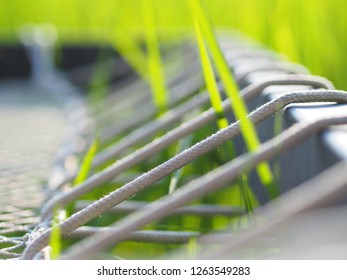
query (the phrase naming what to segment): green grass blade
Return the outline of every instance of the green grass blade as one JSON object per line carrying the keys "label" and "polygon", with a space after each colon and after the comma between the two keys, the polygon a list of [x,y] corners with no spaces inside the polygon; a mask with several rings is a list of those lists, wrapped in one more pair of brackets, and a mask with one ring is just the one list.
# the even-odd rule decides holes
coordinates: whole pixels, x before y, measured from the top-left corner
{"label": "green grass blade", "polygon": [[155,9],[153,0],[142,0],[143,16],[144,20],[144,24],[145,38],[148,55],[148,61],[149,79],[152,90],[154,102],[160,114],[164,113],[167,109],[167,90],[165,85],[165,81],[161,58],[159,44],[158,40],[157,27],[155,21]]}
{"label": "green grass blade", "polygon": [[148,70],[147,63],[147,58],[146,56],[139,46],[139,45],[135,39],[128,35],[124,28],[119,24],[117,24],[115,29],[114,34],[110,39],[111,44],[127,62],[143,79],[147,79],[147,74]]}
{"label": "green grass blade", "polygon": [[188,258],[193,260],[196,259],[197,254],[198,250],[198,243],[197,238],[193,237],[189,239],[187,246],[188,254]]}
{"label": "green grass blade", "polygon": [[106,55],[107,53],[105,49],[102,49],[99,54],[97,60],[95,67],[94,67],[90,83],[89,84],[89,96],[88,94],[89,100],[91,105],[95,105],[99,102],[105,102],[107,93],[107,90],[110,73],[109,65],[106,63]]}
{"label": "green grass blade", "polygon": [[[138,73],[140,77],[146,80],[148,73],[147,61],[147,57],[145,53],[141,48],[140,44],[142,43],[136,35],[131,31],[131,27],[128,20],[132,18],[127,15],[123,12],[132,7],[131,6],[132,2],[130,1],[114,1],[112,5],[112,9],[114,10],[113,15],[105,25],[109,27],[111,31],[109,33],[109,40],[111,44],[117,51],[126,62]],[[106,17],[104,17],[106,21]]]}
{"label": "green grass blade", "polygon": [[[217,118],[217,124],[220,129],[226,128],[230,124],[225,116],[222,105],[222,100],[220,92],[217,84],[216,79],[210,58],[204,41],[202,36],[200,27],[194,18],[195,29],[201,61],[203,72],[204,77],[207,88],[209,95],[211,104],[215,111]],[[233,159],[235,156],[235,150],[232,141],[228,141],[228,142],[226,147],[230,155]]]}
{"label": "green grass blade", "polygon": [[[247,117],[248,114],[246,105],[244,101],[239,95],[239,90],[230,72],[229,67],[220,48],[211,26],[202,8],[199,0],[189,0],[193,15],[198,25],[200,26],[201,32],[209,48],[222,82],[223,82],[227,96],[233,101],[231,102],[233,111],[237,119],[240,120],[240,128],[248,149],[252,152],[258,149],[260,143],[254,125]],[[269,163],[264,162],[257,165],[257,170],[260,180],[267,187],[271,197],[276,196],[276,194],[271,185],[273,181],[273,177]]]}
{"label": "green grass blade", "polygon": [[[194,17],[194,22],[196,34],[201,60],[204,77],[206,83],[210,98],[211,104],[215,111],[217,116],[217,124],[220,129],[226,128],[230,124],[225,116],[222,105],[222,100],[220,92],[217,84],[216,79],[210,58],[205,44],[202,36],[200,27],[195,18]],[[252,190],[250,189],[248,184],[244,183],[247,181],[247,176],[245,173],[243,177],[242,175],[243,180],[238,179],[235,185],[235,187],[239,189],[243,200],[243,202],[246,206],[247,210],[252,211],[252,203],[250,200],[250,193],[253,194]],[[227,149],[228,153],[231,158],[235,158],[235,149],[232,141],[228,141],[225,148]]]}
{"label": "green grass blade", "polygon": [[[184,168],[185,167],[183,167],[174,172],[171,178],[169,186],[169,194],[170,194],[176,190],[178,185],[178,183],[182,175]],[[193,140],[193,136],[191,135],[189,135],[183,138],[178,142],[178,146],[177,151],[179,153],[183,151],[191,146]]]}
{"label": "green grass blade", "polygon": [[61,248],[61,233],[60,228],[56,225],[58,225],[60,221],[59,216],[59,211],[58,209],[54,209],[53,212],[52,231],[50,237],[49,245],[51,248],[50,257],[51,259],[55,259],[59,257],[60,256]]}
{"label": "green grass blade", "polygon": [[[97,152],[99,145],[99,141],[100,141],[98,137],[96,137],[94,141],[93,141],[86,154],[82,161],[81,166],[77,175],[74,181],[73,182],[73,186],[75,186],[83,182],[87,179],[90,172],[92,166],[93,160]],[[66,213],[67,217],[71,216],[74,210],[75,203],[74,202],[69,204],[65,207]]]}
{"label": "green grass blade", "polygon": [[83,160],[82,161],[81,166],[77,175],[73,183],[73,185],[77,185],[81,183],[86,180],[88,176],[91,169],[93,160],[98,149],[99,143],[99,139],[97,136],[89,148]]}
{"label": "green grass blade", "polygon": [[205,81],[210,98],[211,104],[215,111],[217,116],[217,123],[220,129],[226,128],[229,124],[227,119],[225,117],[224,112],[222,106],[222,101],[219,90],[217,85],[215,76],[211,62],[204,42],[202,36],[200,28],[196,21],[194,21],[195,25],[196,34],[201,60],[202,67]]}

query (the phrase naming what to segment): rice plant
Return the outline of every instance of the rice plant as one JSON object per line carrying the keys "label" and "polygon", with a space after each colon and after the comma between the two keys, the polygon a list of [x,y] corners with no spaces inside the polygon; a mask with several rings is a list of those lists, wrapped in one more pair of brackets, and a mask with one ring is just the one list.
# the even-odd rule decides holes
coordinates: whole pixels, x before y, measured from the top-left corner
{"label": "rice plant", "polygon": [[61,214],[65,214],[64,213],[59,211],[59,209],[55,209],[53,212],[53,216],[52,225],[54,228],[50,237],[50,241],[49,246],[51,251],[50,252],[50,256],[53,260],[60,256],[61,251],[62,247],[62,239],[61,232],[59,226],[57,226],[61,220]]}
{"label": "rice plant", "polygon": [[[345,69],[346,47],[347,42],[345,37],[346,23],[343,12],[346,7],[345,1],[336,1],[322,0],[318,6],[316,1],[310,0],[306,1],[294,0],[290,1],[252,0],[246,2],[222,0],[218,1],[205,0],[204,2],[213,26],[237,28],[275,49],[286,54],[292,59],[305,65],[316,74],[324,76],[333,81],[338,88],[347,89],[347,84],[343,74]],[[62,1],[56,0],[48,1],[42,0],[36,1],[34,6],[30,0],[17,0],[11,1],[1,0],[0,5],[3,12],[0,21],[0,35],[3,41],[12,42],[16,41],[17,31],[22,25],[28,22],[38,24],[49,22],[58,28],[60,41],[85,42],[90,43],[109,39],[115,44],[122,44],[128,37],[134,38],[143,32],[143,27],[140,9],[140,2],[136,0],[122,1],[116,0],[98,1]],[[162,1],[154,0],[157,13],[156,23],[161,39],[167,39],[178,38],[193,26],[189,9],[184,0],[177,1],[173,0]],[[123,34],[114,35],[116,26],[123,30]]]}
{"label": "rice plant", "polygon": [[[73,182],[73,187],[83,182],[87,179],[91,172],[93,160],[97,152],[99,145],[99,139],[97,136],[91,144],[89,148],[81,162],[78,173]],[[65,210],[66,212],[66,216],[71,216],[75,209],[75,203],[70,203],[70,204],[66,206]]]}
{"label": "rice plant", "polygon": [[156,12],[153,0],[142,0],[142,4],[144,23],[144,31],[147,50],[148,60],[148,64],[149,78],[153,94],[154,103],[157,107],[160,114],[164,113],[167,109],[167,90],[165,84],[165,79],[161,59],[160,49],[158,39],[157,29],[155,19],[155,12]]}
{"label": "rice plant", "polygon": [[[200,32],[202,33],[210,49],[216,65],[220,77],[225,87],[225,92],[232,102],[231,104],[234,113],[237,119],[240,120],[240,125],[242,133],[249,150],[253,151],[257,150],[260,144],[254,127],[250,120],[246,117],[248,113],[245,103],[239,95],[239,91],[235,82],[230,73],[229,67],[218,44],[210,24],[198,0],[191,0],[190,2],[196,23],[198,36],[200,37],[200,41],[199,46],[203,46],[203,41],[202,43]],[[267,163],[260,163],[257,168],[260,179],[263,184],[268,187],[268,190],[271,197],[276,197],[276,191],[272,186],[273,182],[272,173],[270,167]],[[203,58],[206,65],[207,60],[207,56],[206,53]],[[216,87],[214,87],[214,95],[217,95]]]}

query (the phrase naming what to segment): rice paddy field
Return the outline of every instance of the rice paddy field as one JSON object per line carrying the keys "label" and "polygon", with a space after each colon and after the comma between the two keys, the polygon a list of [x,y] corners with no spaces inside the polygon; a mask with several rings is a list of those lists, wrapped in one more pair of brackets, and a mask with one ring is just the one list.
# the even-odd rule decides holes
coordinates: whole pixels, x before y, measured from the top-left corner
{"label": "rice paddy field", "polygon": [[[150,89],[151,93],[147,98],[155,107],[155,113],[150,122],[163,117],[170,109],[169,86],[170,74],[164,62],[168,60],[164,53],[188,42],[194,42],[193,50],[199,61],[199,71],[204,81],[203,89],[207,88],[210,104],[202,109],[213,108],[217,116],[217,121],[167,147],[147,161],[134,166],[122,178],[101,184],[99,188],[80,197],[85,201],[101,199],[109,193],[123,186],[126,182],[168,160],[209,135],[228,127],[231,123],[223,109],[221,92],[218,83],[223,82],[225,96],[232,101],[232,112],[240,122],[240,127],[246,150],[252,153],[258,151],[261,144],[253,123],[246,117],[248,113],[246,103],[240,96],[238,87],[222,52],[218,35],[224,32],[241,33],[271,49],[284,55],[288,61],[299,63],[307,67],[312,74],[323,76],[332,82],[337,89],[347,90],[347,80],[345,76],[347,69],[347,22],[345,18],[347,3],[342,0],[304,0],[250,0],[246,1],[222,0],[108,0],[101,1],[84,0],[0,0],[0,45],[19,45],[23,40],[23,34],[38,25],[55,40],[55,52],[59,64],[59,53],[63,45],[87,46],[110,45]],[[248,169],[232,184],[205,197],[193,201],[192,205],[205,204],[217,204],[221,206],[234,206],[249,214],[240,217],[217,215],[205,218],[192,214],[173,216],[143,225],[142,230],[171,231],[184,231],[206,233],[227,228],[242,230],[253,224],[252,211],[261,204],[249,186]],[[155,183],[152,188],[131,197],[129,201],[154,201],[165,195],[173,193],[183,185],[196,179],[226,163],[237,154],[231,141],[220,146],[218,150],[207,154],[190,164]],[[105,171],[113,162],[109,160],[93,169],[93,161],[97,154],[124,140],[131,131],[126,131],[107,141],[103,141],[96,132],[88,146],[78,157],[79,170],[69,187],[73,188],[82,184],[94,173]],[[165,256],[181,247],[177,245],[139,242],[129,240],[109,247],[107,253],[117,258],[134,259],[151,259]],[[51,258],[59,258],[62,251],[75,245],[76,239],[63,238],[58,224],[78,210],[78,203],[70,202],[65,205],[56,205],[50,236]],[[100,105],[110,90],[107,84],[107,69],[102,69],[97,62],[92,76],[83,87],[90,106]],[[279,171],[263,160],[254,168],[267,196],[271,199],[278,197],[279,189],[276,179]],[[87,225],[93,227],[107,227],[124,217],[122,213],[105,213],[98,219],[92,219]],[[185,258],[195,258],[199,252],[196,239],[192,236],[180,254]],[[256,249],[248,251],[248,258],[256,258],[258,253]],[[192,112],[185,120],[200,114],[200,110]],[[179,50],[178,58],[184,59],[184,50]],[[157,139],[166,134],[164,130],[156,134]],[[143,145],[139,142],[132,150],[140,149]],[[276,253],[276,247],[272,247],[270,253]]]}
{"label": "rice paddy field", "polygon": [[[286,54],[292,60],[301,63],[309,68],[313,73],[322,75],[333,81],[337,88],[346,88],[345,70],[346,46],[345,32],[347,23],[344,19],[345,2],[341,0],[330,1],[326,0],[320,1],[318,6],[314,0],[299,1],[251,0],[244,3],[239,1],[206,1],[202,2],[214,28],[235,28],[242,31],[279,52]],[[153,24],[157,31],[161,43],[170,40],[177,40],[189,33],[194,32],[193,21],[188,2],[183,0],[176,1],[172,0],[164,1],[153,0],[147,1],[132,0],[128,1],[60,1],[56,0],[48,1],[15,0],[15,1],[0,1],[2,15],[0,22],[0,34],[2,42],[12,42],[16,41],[19,28],[28,23],[41,24],[49,23],[55,27],[59,35],[58,39],[64,42],[84,43],[106,41],[123,41],[121,36],[126,36],[135,41],[144,39],[145,33],[144,14],[146,9],[151,9],[155,18]]]}

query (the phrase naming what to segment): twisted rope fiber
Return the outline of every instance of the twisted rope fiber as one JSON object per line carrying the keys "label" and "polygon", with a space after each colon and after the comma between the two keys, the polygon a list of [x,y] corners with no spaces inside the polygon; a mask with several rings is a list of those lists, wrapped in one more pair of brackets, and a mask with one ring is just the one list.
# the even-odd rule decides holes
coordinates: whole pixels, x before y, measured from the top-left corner
{"label": "twisted rope fiber", "polygon": [[[212,150],[240,133],[239,122],[235,122],[225,129],[221,130],[216,133],[179,154],[162,164],[125,185],[119,189],[102,198],[81,211],[76,213],[66,220],[58,225],[62,234],[67,234],[109,209],[118,204],[132,195],[155,182],[188,163],[199,156]],[[308,91],[288,93],[267,103],[251,113],[248,117],[254,123],[259,123],[285,106],[291,103],[314,102],[347,102],[347,94],[343,91],[321,90],[315,91]],[[23,259],[30,259],[34,257],[37,252],[47,246],[51,230],[47,230],[40,236],[28,245],[23,255]],[[209,176],[204,176],[204,180],[209,181]],[[321,125],[321,122],[316,123]]]}
{"label": "twisted rope fiber", "polygon": [[[248,154],[244,155],[206,175],[182,187],[171,195],[168,195],[158,201],[154,202],[141,211],[135,213],[112,225],[112,229],[106,232],[98,233],[86,239],[71,247],[66,254],[61,257],[61,259],[85,259],[115,243],[122,241],[133,231],[155,220],[165,217],[174,209],[191,201],[199,198],[209,192],[217,190],[225,186],[225,184],[236,179],[245,169],[253,168],[259,163],[270,159],[286,151],[315,133],[323,129],[332,125],[343,124],[347,124],[347,114],[341,116],[324,118],[317,121],[311,121],[297,124],[282,133],[278,136],[266,142],[259,150],[252,154]],[[320,201],[314,200],[314,204]],[[347,189],[343,189],[344,194]],[[346,186],[345,180],[343,186]]]}
{"label": "twisted rope fiber", "polygon": [[[223,243],[227,240],[231,240],[233,236],[229,234],[205,234],[200,240],[201,233],[197,232],[189,231],[175,231],[145,230],[131,232],[127,239],[132,241],[143,242],[159,243],[166,244],[184,244],[188,242],[193,238],[197,238],[198,243],[203,243],[207,244],[211,243],[218,244]],[[103,232],[107,232],[114,229],[111,227],[93,227],[85,226],[80,228],[65,236],[64,237],[72,239],[80,239],[85,238],[97,233]]]}
{"label": "twisted rope fiber", "polygon": [[[132,107],[141,112],[141,118],[136,114],[125,115],[123,114],[117,117],[118,121],[118,125],[116,126],[113,125],[111,128],[107,127],[107,122],[101,125],[101,141],[104,142],[109,140],[122,133],[143,123],[147,120],[147,121],[155,115],[156,110],[152,102],[147,102],[147,99],[146,102],[139,103],[138,106]],[[181,84],[174,85],[174,86],[170,91],[170,95],[169,105],[174,106],[183,99],[189,96],[197,91],[200,87],[201,83],[200,74],[198,73],[187,79]],[[124,112],[124,107],[120,109]],[[142,108],[137,108],[140,106]],[[110,121],[113,123],[113,120]]]}
{"label": "twisted rope fiber", "polygon": [[[82,195],[92,190],[105,182],[110,180],[122,172],[157,153],[175,141],[193,132],[216,119],[214,108],[209,109],[198,116],[174,129],[166,134],[129,155],[119,160],[104,170],[92,176],[78,186],[52,198],[43,208],[41,214],[43,218],[49,216],[53,208],[57,205],[63,206],[75,200]],[[262,82],[248,86],[240,91],[241,96],[247,101],[261,93],[267,87],[271,85],[281,85],[296,84],[309,85],[315,88],[320,88],[333,89],[333,85],[324,78],[308,75],[299,75],[285,74],[283,75],[275,75],[266,79]],[[111,152],[107,155],[103,154],[102,160],[97,158],[95,167],[107,161],[120,155],[120,150],[117,150],[117,144],[110,148]],[[228,98],[222,102],[223,109],[226,113],[231,111],[231,104]],[[73,175],[65,180],[56,187],[61,187],[72,180],[76,177]]]}
{"label": "twisted rope fiber", "polygon": [[[134,75],[131,77],[123,78],[121,87],[117,87],[117,94],[108,95],[106,104],[102,101],[98,104],[96,104],[95,113],[94,117],[99,121],[107,118],[107,115],[110,110],[106,110],[105,105],[113,111],[123,110],[134,105],[131,100],[134,99],[137,105],[146,100],[151,96],[151,92],[149,88],[147,83],[140,79],[133,80],[138,77]],[[166,66],[167,75],[169,78],[167,82],[168,86],[176,84],[182,77],[186,78],[189,74],[193,73],[193,75],[197,73],[196,64],[192,63],[197,60],[197,56],[191,56],[188,56],[190,60],[188,64],[189,65],[185,64],[184,71],[179,71],[174,64],[166,64],[168,62],[163,62]],[[170,53],[171,57],[171,60],[175,60],[174,54]],[[133,94],[134,92],[138,92],[142,92],[142,94]],[[175,75],[178,71],[180,75]],[[117,85],[118,86],[120,82],[118,80]],[[124,80],[127,82],[124,85]],[[189,49],[188,53],[192,51]],[[130,99],[130,104],[128,102]]]}
{"label": "twisted rope fiber", "polygon": [[[111,140],[115,137],[121,134],[134,129],[148,122],[154,117],[156,113],[156,109],[151,105],[153,104],[149,103],[144,103],[133,109],[130,114],[126,114],[125,116],[121,117],[113,117],[118,121],[112,121],[112,124],[108,126],[97,128],[100,132],[100,139],[101,143],[106,143]],[[134,112],[141,112],[140,116]]]}
{"label": "twisted rope fiber", "polygon": [[23,238],[13,237],[8,237],[0,236],[0,246],[6,244],[4,245],[9,244],[13,245],[6,248],[2,248],[0,251],[0,256],[12,258],[18,258],[22,255],[16,252],[12,252],[12,251],[16,251],[18,249],[24,248],[25,244],[25,242],[21,239]]}
{"label": "twisted rope fiber", "polygon": [[[137,144],[145,139],[150,137],[154,135],[162,129],[183,118],[183,115],[189,112],[196,107],[202,106],[208,102],[209,98],[206,91],[203,91],[197,95],[199,96],[194,97],[176,108],[169,111],[159,118],[152,121],[138,128],[122,139],[105,150],[97,154],[93,162],[93,169],[101,165],[114,158],[116,158],[126,151],[126,149],[132,146]],[[76,176],[76,173],[70,175],[61,181],[54,189],[58,189],[62,187],[66,184],[74,180]],[[138,115],[134,117],[138,119]],[[158,138],[160,139],[164,137]]]}
{"label": "twisted rope fiber", "polygon": [[245,245],[249,244],[262,235],[279,228],[279,227],[292,219],[302,213],[308,211],[331,204],[346,197],[347,191],[347,163],[342,161],[305,183],[286,193],[261,208],[256,210],[256,215],[266,220],[263,224],[257,225],[240,235],[235,236],[224,244],[222,247],[201,257],[211,259],[219,258],[228,253],[233,252]]}
{"label": "twisted rope fiber", "polygon": [[[104,122],[101,125],[101,129],[108,125],[108,122],[113,123],[116,115],[119,123],[122,124],[128,120],[126,119],[130,119],[130,122],[143,121],[144,118],[149,118],[155,114],[156,110],[151,101],[148,101],[148,97],[146,98],[134,98],[132,94],[130,97],[121,101],[113,106],[109,109],[102,112],[101,117],[98,117],[97,120],[100,125],[100,118],[102,118],[101,122]],[[191,77],[189,77],[181,84],[174,85],[174,86],[170,91],[170,106],[173,106],[188,95],[188,96],[197,91],[200,85],[201,78],[199,74],[195,74]],[[140,119],[137,114],[135,116],[127,114],[124,115],[124,112],[127,112],[132,109],[139,111],[147,113]],[[114,132],[109,132],[110,137],[118,132],[116,131],[122,131],[118,128],[114,128]],[[144,95],[140,94],[134,96],[138,96],[142,97]],[[184,90],[182,90],[182,84],[184,84]],[[107,122],[107,118],[111,119]],[[131,101],[134,99],[134,102]],[[140,110],[139,105],[141,108]]]}
{"label": "twisted rope fiber", "polygon": [[[0,234],[2,235],[14,233],[25,233],[29,231],[32,226],[33,225],[19,225],[7,224],[8,228],[2,229],[0,230]],[[36,223],[37,225],[37,220]],[[2,237],[1,235],[0,238]]]}
{"label": "twisted rope fiber", "polygon": [[[298,75],[288,75],[288,85],[295,84],[300,84],[300,79],[305,80],[312,80],[312,83],[308,84],[305,83],[303,84],[313,86],[313,88],[319,88],[334,89],[334,87],[329,81],[325,79],[320,77],[316,77],[308,75],[301,75],[301,79]],[[119,142],[109,148],[98,155],[97,156],[94,161],[95,167],[100,165],[113,158],[115,158],[120,155],[120,154],[124,149],[121,148],[121,142]],[[58,189],[67,183],[72,181],[75,178],[76,174],[72,174],[63,180],[57,186]],[[110,133],[110,135],[117,134],[125,129],[124,124],[121,128],[117,128],[114,132]],[[162,119],[163,125],[164,127],[166,120]],[[138,117],[134,119],[135,124],[139,118]],[[279,79],[282,80],[284,77],[280,75]],[[201,94],[208,94],[204,90]],[[220,82],[219,84],[220,88],[223,88]],[[274,78],[270,77],[269,82],[271,79],[275,80]],[[299,80],[295,81],[295,76]],[[279,81],[279,86],[283,84]],[[109,139],[108,135],[105,139]],[[127,142],[124,139],[123,142]],[[273,77],[277,77],[276,75]],[[126,148],[130,146],[126,146]],[[134,133],[131,134],[134,135]]]}
{"label": "twisted rope fiber", "polygon": [[245,48],[244,46],[242,47],[233,48],[233,50],[227,53],[226,54],[226,58],[228,62],[232,62],[236,63],[238,61],[237,60],[246,58],[253,59],[262,59],[277,60],[281,60],[281,56],[278,53],[268,49],[262,48],[257,49],[253,49]]}
{"label": "twisted rope fiber", "polygon": [[[78,196],[74,195],[81,191],[80,194],[85,193],[96,187],[101,183],[109,180],[123,171],[146,159],[147,158],[166,147],[174,141],[190,133],[206,124],[206,121],[210,122],[215,119],[215,114],[213,109],[207,111],[207,113],[200,116],[174,130],[170,133],[164,136],[127,157],[119,161],[104,172],[112,177],[108,177],[100,173],[101,176],[97,182],[93,183],[93,178],[90,185],[88,180],[80,186],[83,188],[77,187],[65,194],[55,196],[51,202],[51,208],[50,205],[50,201],[42,211],[44,217],[57,204],[63,205],[76,199]],[[318,77],[302,75],[301,76],[293,75],[279,75],[268,79],[261,83],[245,88],[241,93],[244,97],[247,100],[258,94],[267,86],[275,84],[300,84],[298,83],[307,84],[316,87],[322,87],[331,88],[332,86],[330,82],[325,79]],[[110,153],[99,160],[97,156],[94,167],[105,162],[113,157],[119,156],[121,151],[127,147],[121,145],[124,142],[114,145]],[[223,106],[225,111],[230,111],[231,106],[228,99]],[[72,176],[59,185],[62,186],[76,176]],[[164,123],[165,119],[159,119],[160,123]],[[102,178],[106,180],[101,182]]]}
{"label": "twisted rope fiber", "polygon": [[[147,85],[142,81],[140,84],[141,79],[128,84],[126,84],[111,90],[111,94],[106,96],[106,100],[100,101],[96,104],[93,104],[93,113],[92,117],[94,118],[96,122],[101,123],[105,122],[115,114],[122,110],[126,111],[139,105],[146,101],[150,96],[150,92]],[[134,92],[140,92],[143,94],[131,94]],[[112,93],[114,91],[117,93]]]}
{"label": "twisted rope fiber", "polygon": [[112,158],[115,158],[122,154],[128,148],[154,135],[161,130],[170,125],[178,121],[184,117],[184,115],[191,111],[192,109],[203,106],[209,102],[209,96],[205,94],[198,94],[198,95],[190,99],[186,102],[180,105],[174,109],[170,110],[161,117],[157,118],[135,130],[122,139],[114,145],[101,152],[96,156],[95,161],[93,165],[95,167],[99,166]]}
{"label": "twisted rope fiber", "polygon": [[[194,205],[182,207],[171,213],[174,214],[190,214],[204,216],[224,215],[225,216],[237,216],[245,213],[247,211],[243,207],[235,206],[223,206],[211,204],[204,204],[200,205]],[[149,202],[131,201],[125,201],[120,204],[110,209],[108,212],[113,213],[131,213],[144,208]],[[91,201],[77,201],[76,211],[80,211],[93,202]]]}
{"label": "twisted rope fiber", "polygon": [[303,66],[299,64],[290,63],[290,62],[277,61],[273,61],[269,60],[271,61],[266,61],[259,63],[255,63],[257,64],[252,63],[243,68],[241,72],[235,73],[235,77],[238,84],[242,84],[246,82],[247,77],[254,72],[260,71],[273,70],[278,70],[282,71],[284,70],[291,74],[299,73],[304,74],[308,74],[308,70]]}
{"label": "twisted rope fiber", "polygon": [[[189,104],[184,105],[180,106],[174,110],[171,110],[161,118],[150,122],[136,129],[129,135],[118,142],[116,146],[114,144],[105,151],[98,154],[95,158],[93,162],[93,166],[94,168],[103,164],[109,160],[113,157],[117,157],[132,145],[134,145],[142,140],[147,137],[149,137],[157,132],[163,127],[167,126],[179,119],[183,117],[178,114],[185,114],[185,111],[189,112],[188,108],[189,106],[189,110],[193,105],[193,104]],[[121,122],[119,126],[112,131],[105,134],[101,140],[101,142],[106,141],[117,135],[122,132],[129,129],[129,127],[136,126],[143,122],[148,116],[140,118],[135,114],[130,121],[125,122]],[[53,190],[60,189],[66,184],[73,181],[76,177],[76,173],[69,175],[60,181],[59,183],[52,187]],[[209,97],[204,97],[201,96],[191,101],[197,106],[202,106],[199,104],[205,104],[205,99]],[[149,108],[151,112],[147,112],[146,114],[154,114],[153,108]],[[189,91],[193,91],[193,89],[186,88],[187,92]],[[145,129],[148,129],[147,133],[145,133]],[[113,148],[116,151],[112,151]]]}
{"label": "twisted rope fiber", "polygon": [[[156,110],[151,102],[141,105],[141,109],[136,108],[137,112],[141,112],[141,117],[137,114],[131,114],[129,119],[127,115],[124,120],[120,121],[117,126],[115,126],[111,129],[106,127],[106,131],[102,131],[101,141],[106,141],[110,140],[120,134],[132,128],[136,128],[140,124],[144,123],[154,116],[156,112]],[[193,79],[191,78],[185,81],[181,84],[176,85],[175,87],[170,90],[170,96],[172,96],[169,104],[171,107],[174,106],[183,99],[190,96],[194,94],[198,91],[201,86],[201,80],[195,77]]]}
{"label": "twisted rope fiber", "polygon": [[[182,118],[182,115],[190,111],[194,105],[201,106],[207,103],[209,99],[207,91],[203,91],[195,98],[170,111],[162,117],[151,122],[149,124],[142,127],[132,133],[119,142],[97,155],[94,166],[96,167],[114,158],[119,157],[124,150],[132,145],[139,143],[140,141],[153,135],[162,129],[166,127],[175,121]],[[307,85],[317,88],[334,89],[334,86],[326,79],[309,75],[284,74],[270,77],[262,82],[248,87],[241,91],[241,96],[243,96],[246,101],[256,96],[265,88],[271,85],[290,85],[294,84]],[[225,111],[231,110],[230,103],[224,107]],[[220,90],[224,89],[220,81],[218,84]],[[186,123],[187,126],[190,123]]]}

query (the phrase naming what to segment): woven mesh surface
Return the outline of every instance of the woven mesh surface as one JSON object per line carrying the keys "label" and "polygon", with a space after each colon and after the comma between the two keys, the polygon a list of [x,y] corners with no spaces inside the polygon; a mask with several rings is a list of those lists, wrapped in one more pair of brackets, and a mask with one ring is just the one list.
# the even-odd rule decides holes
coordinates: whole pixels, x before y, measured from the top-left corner
{"label": "woven mesh surface", "polygon": [[24,245],[25,235],[38,221],[38,210],[44,199],[44,186],[49,175],[53,160],[64,134],[65,122],[63,112],[49,95],[30,82],[8,82],[0,85],[0,258],[14,258],[19,257]]}

